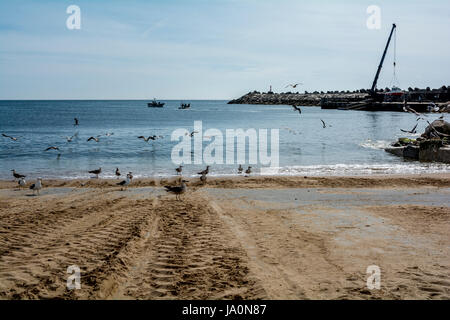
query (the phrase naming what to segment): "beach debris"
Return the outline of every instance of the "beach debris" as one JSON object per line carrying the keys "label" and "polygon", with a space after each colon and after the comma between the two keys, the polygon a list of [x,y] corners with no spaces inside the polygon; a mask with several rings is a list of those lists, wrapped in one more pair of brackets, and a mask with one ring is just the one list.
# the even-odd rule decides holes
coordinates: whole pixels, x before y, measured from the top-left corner
{"label": "beach debris", "polygon": [[100,174],[102,170],[101,166],[99,169],[89,171],[87,172],[95,175],[96,175],[97,180],[99,178],[99,174]]}
{"label": "beach debris", "polygon": [[37,195],[40,195],[40,191],[42,188],[42,178],[38,178],[35,184],[32,184],[30,187],[31,190],[33,190],[33,194],[35,194],[37,191]]}
{"label": "beach debris", "polygon": [[179,186],[165,186],[163,187],[167,190],[165,191],[176,195],[176,199],[179,200],[181,200],[180,196],[185,193],[186,193],[187,189],[187,187],[185,183],[190,181],[185,180],[181,180],[181,185]]}

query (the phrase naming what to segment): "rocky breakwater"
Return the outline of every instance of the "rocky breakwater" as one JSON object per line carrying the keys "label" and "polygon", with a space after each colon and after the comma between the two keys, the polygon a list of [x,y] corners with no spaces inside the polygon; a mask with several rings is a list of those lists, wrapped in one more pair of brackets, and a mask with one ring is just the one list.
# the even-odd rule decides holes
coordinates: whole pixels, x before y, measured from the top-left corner
{"label": "rocky breakwater", "polygon": [[275,105],[288,105],[311,106],[320,106],[322,98],[337,99],[341,101],[356,102],[369,98],[367,93],[354,92],[326,93],[322,92],[306,93],[296,93],[288,92],[284,93],[262,92],[254,91],[248,93],[240,98],[229,101],[228,104],[252,104]]}
{"label": "rocky breakwater", "polygon": [[425,162],[437,162],[450,163],[450,123],[443,120],[435,120],[428,126],[423,134],[416,139],[403,138],[399,138],[397,142],[393,143],[390,147],[384,149],[385,151],[404,158],[406,159],[417,160]]}

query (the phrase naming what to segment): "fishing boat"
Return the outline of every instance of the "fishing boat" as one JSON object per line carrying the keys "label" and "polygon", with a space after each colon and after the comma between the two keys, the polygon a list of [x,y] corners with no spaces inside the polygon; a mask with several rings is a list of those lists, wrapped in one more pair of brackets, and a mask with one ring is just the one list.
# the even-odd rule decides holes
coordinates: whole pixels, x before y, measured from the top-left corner
{"label": "fishing boat", "polygon": [[155,98],[152,102],[148,103],[147,102],[148,107],[160,107],[160,108],[164,106],[166,104],[161,102],[156,101],[156,100]]}

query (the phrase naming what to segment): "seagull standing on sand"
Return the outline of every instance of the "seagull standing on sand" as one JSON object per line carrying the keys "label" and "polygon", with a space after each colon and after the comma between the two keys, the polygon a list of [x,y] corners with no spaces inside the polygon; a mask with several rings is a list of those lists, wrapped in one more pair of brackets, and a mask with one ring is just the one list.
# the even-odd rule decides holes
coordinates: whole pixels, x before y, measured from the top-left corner
{"label": "seagull standing on sand", "polygon": [[204,170],[200,172],[197,173],[201,175],[206,175],[210,172],[209,171],[210,166],[208,165],[205,170]]}
{"label": "seagull standing on sand", "polygon": [[239,165],[238,172],[238,174],[242,174],[243,170],[243,169],[242,165]]}
{"label": "seagull standing on sand", "polygon": [[183,166],[181,164],[179,167],[175,169],[177,173],[177,175],[181,175]]}
{"label": "seagull standing on sand", "polygon": [[115,173],[115,174],[118,179],[121,175],[119,168],[116,168]]}
{"label": "seagull standing on sand", "polygon": [[42,190],[42,178],[38,178],[35,184],[32,184],[30,187],[31,190],[33,190],[33,193],[34,195],[36,191],[38,196],[40,193],[41,188]]}
{"label": "seagull standing on sand", "polygon": [[204,175],[201,175],[200,180],[203,184],[205,184],[207,180],[207,178],[206,174],[202,174]]}
{"label": "seagull standing on sand", "polygon": [[26,182],[24,178],[20,178],[18,182],[19,188],[20,189],[24,187],[26,187]]}
{"label": "seagull standing on sand", "polygon": [[24,178],[27,176],[17,173],[14,168],[13,170],[11,170],[15,179],[19,179]]}
{"label": "seagull standing on sand", "polygon": [[251,170],[252,167],[250,165],[247,170],[245,172],[248,177],[250,175],[252,171]]}
{"label": "seagull standing on sand", "polygon": [[99,174],[100,174],[102,170],[101,166],[100,168],[96,170],[92,170],[88,172],[94,174],[95,174],[97,179],[99,178]]}
{"label": "seagull standing on sand", "polygon": [[122,186],[122,189],[120,190],[123,190],[123,187],[127,187],[131,182],[130,174],[127,174],[126,179],[127,180],[124,180],[116,184]]}
{"label": "seagull standing on sand", "polygon": [[15,137],[10,136],[3,133],[2,132],[2,136],[10,139],[13,141],[17,141],[17,138]]}
{"label": "seagull standing on sand", "polygon": [[165,186],[163,187],[167,190],[165,191],[176,195],[176,199],[179,200],[181,200],[180,195],[184,194],[187,190],[187,186],[186,186],[185,182],[189,182],[186,180],[182,180],[180,186]]}

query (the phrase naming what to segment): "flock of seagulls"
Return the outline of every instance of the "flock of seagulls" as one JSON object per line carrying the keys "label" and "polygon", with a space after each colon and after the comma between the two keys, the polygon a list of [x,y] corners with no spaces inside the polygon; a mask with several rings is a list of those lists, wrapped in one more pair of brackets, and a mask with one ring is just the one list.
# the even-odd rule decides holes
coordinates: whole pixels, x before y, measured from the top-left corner
{"label": "flock of seagulls", "polygon": [[[421,119],[422,120],[426,121],[433,131],[431,132],[431,136],[438,138],[444,137],[448,137],[449,135],[444,134],[435,129],[431,122],[426,119],[427,115],[418,112],[412,108],[408,107],[405,102],[405,104],[403,107],[403,111],[409,113],[413,114],[418,117],[417,118],[416,120],[417,122],[411,130],[400,129],[400,131],[404,132],[405,133],[416,134],[417,132],[416,128],[417,130],[418,123]],[[436,120],[444,120],[444,115],[442,115]]]}

